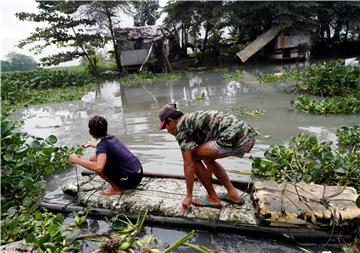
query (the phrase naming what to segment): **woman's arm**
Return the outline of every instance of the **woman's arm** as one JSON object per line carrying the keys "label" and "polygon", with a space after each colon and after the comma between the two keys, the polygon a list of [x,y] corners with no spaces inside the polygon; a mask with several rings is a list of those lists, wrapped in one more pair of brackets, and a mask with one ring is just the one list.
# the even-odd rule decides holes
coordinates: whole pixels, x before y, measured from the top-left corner
{"label": "woman's arm", "polygon": [[79,164],[81,166],[85,168],[99,173],[103,171],[104,169],[107,158],[107,154],[105,153],[99,153],[101,154],[97,155],[96,162],[94,161],[90,161],[79,158],[76,154],[71,154],[69,157],[69,161],[73,163]]}

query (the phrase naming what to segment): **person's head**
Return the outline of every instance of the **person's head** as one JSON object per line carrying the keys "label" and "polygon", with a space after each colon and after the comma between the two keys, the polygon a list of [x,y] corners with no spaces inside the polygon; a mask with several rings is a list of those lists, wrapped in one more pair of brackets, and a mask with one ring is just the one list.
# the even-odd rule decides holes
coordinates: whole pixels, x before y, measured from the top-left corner
{"label": "person's head", "polygon": [[105,137],[107,134],[107,130],[108,124],[105,118],[95,115],[97,116],[93,116],[89,121],[88,125],[89,129],[89,133],[95,138],[97,139],[103,137]]}
{"label": "person's head", "polygon": [[175,133],[177,120],[183,115],[183,112],[182,112],[178,110],[177,111],[176,104],[169,103],[161,108],[159,112],[159,116],[160,122],[159,130],[165,129],[166,128],[170,134],[174,135]]}

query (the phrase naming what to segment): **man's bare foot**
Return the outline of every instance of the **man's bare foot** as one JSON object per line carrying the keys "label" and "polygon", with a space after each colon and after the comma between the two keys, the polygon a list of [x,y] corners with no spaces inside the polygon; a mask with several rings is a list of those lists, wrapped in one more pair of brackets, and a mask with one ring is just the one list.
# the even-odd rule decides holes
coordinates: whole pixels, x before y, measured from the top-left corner
{"label": "man's bare foot", "polygon": [[109,188],[108,188],[99,192],[100,194],[109,196],[110,195],[117,195],[121,196],[123,192],[121,190],[117,190],[111,187]]}

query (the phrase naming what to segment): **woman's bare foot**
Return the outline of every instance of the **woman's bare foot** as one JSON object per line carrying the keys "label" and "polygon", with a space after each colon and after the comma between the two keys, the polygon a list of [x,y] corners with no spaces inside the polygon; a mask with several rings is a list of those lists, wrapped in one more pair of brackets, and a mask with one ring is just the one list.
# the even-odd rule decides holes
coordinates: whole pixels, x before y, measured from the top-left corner
{"label": "woman's bare foot", "polygon": [[99,192],[100,194],[108,196],[111,195],[117,195],[121,196],[123,192],[120,190],[115,189],[111,187],[109,188],[108,188]]}

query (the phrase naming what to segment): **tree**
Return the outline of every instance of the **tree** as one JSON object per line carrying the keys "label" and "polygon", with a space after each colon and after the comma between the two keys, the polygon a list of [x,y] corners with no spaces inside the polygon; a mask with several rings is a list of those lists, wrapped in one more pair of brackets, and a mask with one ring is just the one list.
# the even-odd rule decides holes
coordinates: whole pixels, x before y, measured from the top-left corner
{"label": "tree", "polygon": [[360,11],[360,2],[337,2],[320,2],[317,10],[318,26],[317,32],[319,37],[322,42],[330,43],[334,43],[345,42],[350,38],[358,38],[359,36],[360,18],[358,14]]}
{"label": "tree", "polygon": [[134,26],[138,26],[136,27],[148,25],[155,25],[156,21],[160,16],[160,13],[158,12],[159,6],[160,8],[159,1],[155,1],[143,0],[141,1],[135,1],[133,2],[133,6],[135,10],[134,21]]}
{"label": "tree", "polygon": [[22,21],[44,22],[48,23],[46,27],[37,27],[35,31],[27,38],[21,41],[18,46],[22,48],[26,45],[40,42],[44,43],[35,45],[31,50],[38,54],[42,52],[43,49],[51,45],[56,45],[59,47],[66,47],[72,49],[67,51],[51,55],[40,59],[43,64],[47,66],[52,65],[56,65],[62,62],[70,61],[84,56],[90,64],[93,75],[98,75],[97,71],[95,53],[97,48],[102,48],[106,42],[100,33],[89,33],[88,28],[93,26],[96,24],[96,20],[89,19],[85,17],[80,16],[78,9],[84,3],[80,1],[62,1],[37,1],[39,12],[38,14],[22,12],[15,15]]}
{"label": "tree", "polygon": [[115,39],[114,29],[119,27],[120,20],[120,14],[124,13],[129,15],[131,12],[131,4],[126,1],[89,1],[85,2],[82,2],[83,6],[82,13],[83,15],[91,20],[96,21],[96,26],[92,28],[98,33],[102,35],[106,42],[111,41],[113,46],[113,54],[118,68],[121,72],[122,69],[120,57],[118,53],[118,43]]}
{"label": "tree", "polygon": [[38,66],[38,64],[32,57],[21,54],[15,52],[11,52],[6,55],[6,59],[5,61],[1,61],[1,71],[26,71],[34,69]]}
{"label": "tree", "polygon": [[316,23],[315,16],[315,11],[318,4],[314,2],[289,2],[283,1],[275,2],[271,1],[267,2],[258,2],[228,2],[225,6],[227,15],[224,17],[226,25],[230,28],[232,32],[231,34],[236,38],[238,43],[246,43],[255,39],[273,26],[277,26],[286,31],[305,33],[311,31]]}

